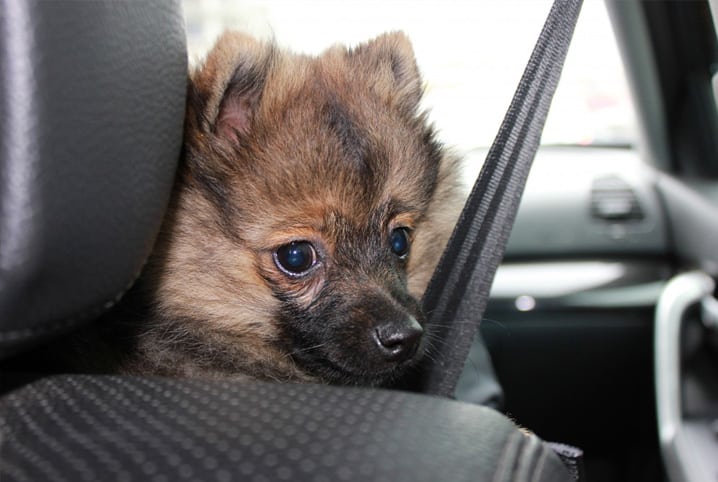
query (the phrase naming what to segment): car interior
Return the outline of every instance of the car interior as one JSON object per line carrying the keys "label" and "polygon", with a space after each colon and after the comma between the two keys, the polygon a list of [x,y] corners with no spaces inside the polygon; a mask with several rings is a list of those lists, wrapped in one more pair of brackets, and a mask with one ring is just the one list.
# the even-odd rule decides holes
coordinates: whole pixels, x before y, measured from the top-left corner
{"label": "car interior", "polygon": [[[496,278],[481,331],[505,395],[505,411],[547,439],[566,441],[585,449],[588,480],[711,480],[717,476],[715,418],[718,413],[715,331],[713,314],[716,249],[715,222],[716,139],[716,2],[625,2],[608,0],[607,5],[625,65],[641,130],[639,148],[545,146],[538,152],[503,263]],[[687,271],[696,278],[683,279]]]}
{"label": "car interior", "polygon": [[[59,373],[43,359],[43,353],[110,309],[142,272],[166,208],[181,150],[189,30],[180,2],[129,4],[118,2],[20,2],[0,0],[0,211],[0,480],[458,480],[547,480],[705,482],[718,478],[718,309],[714,283],[718,269],[718,1],[604,0],[630,88],[638,132],[635,143],[568,145],[544,143],[537,152],[503,258],[453,400],[400,390],[259,382]],[[556,454],[569,445],[583,453],[580,469],[565,465]],[[470,156],[483,160],[487,149],[477,149]]]}

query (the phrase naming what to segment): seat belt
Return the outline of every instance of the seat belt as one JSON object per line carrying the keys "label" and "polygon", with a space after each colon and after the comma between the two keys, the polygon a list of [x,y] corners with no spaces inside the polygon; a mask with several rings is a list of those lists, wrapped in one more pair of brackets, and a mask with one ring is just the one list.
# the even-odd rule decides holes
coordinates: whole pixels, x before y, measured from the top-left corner
{"label": "seat belt", "polygon": [[[537,151],[551,101],[555,92],[583,0],[555,0],[553,4],[495,139],[422,300],[422,304],[428,319],[427,327],[433,339],[440,340],[409,383],[412,388],[421,392],[453,398],[457,383],[485,310],[496,271],[503,257],[531,165]],[[566,445],[551,444],[576,481],[585,480],[582,450]]]}
{"label": "seat belt", "polygon": [[413,381],[416,391],[448,397],[453,397],[457,382],[486,306],[493,278],[502,259],[530,167],[538,147],[549,107],[558,82],[572,34],[576,23],[582,0],[555,0],[497,135],[422,300],[423,307],[428,318],[427,326],[432,337],[441,340],[419,369],[419,377]]}

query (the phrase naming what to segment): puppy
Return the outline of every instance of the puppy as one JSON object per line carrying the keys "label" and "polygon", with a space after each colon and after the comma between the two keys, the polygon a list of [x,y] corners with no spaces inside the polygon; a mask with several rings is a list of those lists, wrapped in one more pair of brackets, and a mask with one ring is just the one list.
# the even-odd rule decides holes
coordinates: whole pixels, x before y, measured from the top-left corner
{"label": "puppy", "polygon": [[149,304],[149,314],[132,328],[133,347],[121,361],[121,372],[180,376],[246,376],[263,379],[370,385],[387,384],[403,374],[421,358],[429,342],[419,301],[454,225],[461,204],[456,159],[442,148],[420,107],[423,86],[409,40],[401,33],[389,33],[351,49],[335,45],[317,57],[293,54],[240,33],[225,33],[200,67],[190,74],[183,158],[167,219],[141,285]]}

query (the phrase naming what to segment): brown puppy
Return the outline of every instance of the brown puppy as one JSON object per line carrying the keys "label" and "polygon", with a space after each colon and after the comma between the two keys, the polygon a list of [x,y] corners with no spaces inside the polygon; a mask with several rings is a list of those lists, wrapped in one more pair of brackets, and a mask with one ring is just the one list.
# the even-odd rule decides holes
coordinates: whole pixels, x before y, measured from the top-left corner
{"label": "brown puppy", "polygon": [[143,282],[150,290],[150,316],[136,327],[136,344],[121,366],[125,372],[177,375],[245,375],[262,379],[299,380],[355,384],[381,384],[396,378],[421,357],[427,343],[419,301],[438,260],[460,208],[456,160],[442,149],[419,106],[423,88],[409,40],[401,33],[386,34],[352,49],[336,46],[315,57],[292,54],[239,33],[225,33],[202,65],[190,75],[184,155],[168,218]]}

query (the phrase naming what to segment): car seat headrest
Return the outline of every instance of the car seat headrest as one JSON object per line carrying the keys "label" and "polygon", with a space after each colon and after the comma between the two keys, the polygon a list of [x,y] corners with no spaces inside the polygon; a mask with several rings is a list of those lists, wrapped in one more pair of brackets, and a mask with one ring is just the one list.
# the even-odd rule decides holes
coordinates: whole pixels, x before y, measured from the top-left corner
{"label": "car seat headrest", "polygon": [[39,340],[78,325],[112,305],[138,275],[150,251],[168,201],[181,146],[187,67],[186,39],[179,1],[165,2],[68,1],[46,2],[23,2],[0,0],[0,205],[0,358],[6,357]]}

